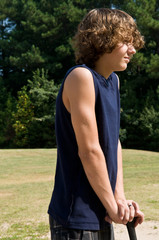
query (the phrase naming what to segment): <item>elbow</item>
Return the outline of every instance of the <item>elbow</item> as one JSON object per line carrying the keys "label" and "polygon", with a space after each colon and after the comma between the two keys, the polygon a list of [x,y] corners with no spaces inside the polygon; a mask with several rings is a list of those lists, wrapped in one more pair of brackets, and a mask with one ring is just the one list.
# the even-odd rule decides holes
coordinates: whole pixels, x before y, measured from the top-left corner
{"label": "elbow", "polygon": [[82,163],[89,162],[94,159],[99,159],[100,151],[100,147],[96,146],[89,146],[91,147],[87,147],[83,149],[78,148],[80,149],[78,149],[78,154],[82,162]]}
{"label": "elbow", "polygon": [[[96,145],[88,148],[83,149],[79,149],[79,156],[85,172],[87,177],[89,180],[94,179],[95,174],[96,175],[99,175],[99,172],[106,167],[106,164],[104,156],[102,151],[100,147],[100,146]],[[99,170],[99,166],[100,166],[101,170],[100,168]]]}

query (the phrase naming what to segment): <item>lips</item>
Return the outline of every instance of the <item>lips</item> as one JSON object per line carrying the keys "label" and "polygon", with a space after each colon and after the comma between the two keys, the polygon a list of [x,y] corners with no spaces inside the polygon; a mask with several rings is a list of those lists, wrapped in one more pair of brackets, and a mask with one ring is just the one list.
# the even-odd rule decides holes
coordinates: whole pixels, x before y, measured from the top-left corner
{"label": "lips", "polygon": [[128,62],[130,61],[130,57],[124,57],[125,61]]}

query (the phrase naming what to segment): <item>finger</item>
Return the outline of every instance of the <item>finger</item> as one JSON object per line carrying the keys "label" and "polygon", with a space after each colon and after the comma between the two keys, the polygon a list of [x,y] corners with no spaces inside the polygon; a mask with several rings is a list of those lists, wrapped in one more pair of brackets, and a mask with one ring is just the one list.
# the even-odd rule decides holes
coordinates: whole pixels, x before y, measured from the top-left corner
{"label": "finger", "polygon": [[134,205],[130,205],[129,203],[129,222],[132,222],[134,218],[135,214],[135,210],[133,206]]}
{"label": "finger", "polygon": [[144,220],[144,214],[139,210],[138,212],[139,224],[141,224]]}
{"label": "finger", "polygon": [[130,213],[128,206],[125,207],[125,212],[123,220],[122,219],[123,224],[127,224],[129,220],[130,215],[129,211]]}
{"label": "finger", "polygon": [[119,217],[122,221],[124,219],[125,211],[124,205],[121,200],[119,200],[117,201],[118,209]]}
{"label": "finger", "polygon": [[142,224],[142,223],[144,220],[144,214],[139,210],[137,215],[135,223],[135,228],[138,224]]}
{"label": "finger", "polygon": [[132,204],[136,212],[139,211],[139,206],[137,202],[133,201],[131,201]]}
{"label": "finger", "polygon": [[140,218],[140,224],[142,224],[144,220],[144,215],[141,211],[142,215]]}
{"label": "finger", "polygon": [[134,224],[135,229],[137,227],[140,221],[140,218],[138,217],[137,216]]}
{"label": "finger", "polygon": [[105,217],[105,221],[111,224],[112,224],[112,220],[108,215]]}

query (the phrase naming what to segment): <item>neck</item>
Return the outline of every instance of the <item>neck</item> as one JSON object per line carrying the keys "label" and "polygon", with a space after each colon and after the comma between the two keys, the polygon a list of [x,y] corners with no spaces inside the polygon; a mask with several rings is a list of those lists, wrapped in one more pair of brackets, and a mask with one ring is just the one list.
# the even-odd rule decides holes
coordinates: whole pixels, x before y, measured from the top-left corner
{"label": "neck", "polygon": [[94,70],[105,78],[108,79],[108,78],[111,74],[113,72],[108,73],[107,71],[102,71],[102,69],[95,67]]}
{"label": "neck", "polygon": [[111,74],[112,72],[113,71],[108,68],[108,64],[107,66],[104,62],[103,64],[102,57],[95,63],[95,67],[94,70],[98,73],[106,78],[107,79]]}

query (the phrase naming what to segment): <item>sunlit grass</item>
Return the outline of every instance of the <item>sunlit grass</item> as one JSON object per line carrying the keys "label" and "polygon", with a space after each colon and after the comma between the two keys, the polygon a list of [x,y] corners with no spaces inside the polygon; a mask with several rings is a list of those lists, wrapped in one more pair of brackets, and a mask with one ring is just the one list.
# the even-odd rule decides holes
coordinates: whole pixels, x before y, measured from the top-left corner
{"label": "sunlit grass", "polygon": [[127,198],[133,199],[135,200],[140,204],[141,208],[145,214],[145,219],[148,220],[158,220],[159,218],[159,153],[145,151],[125,150],[123,152],[124,172],[124,176],[125,190]]}
{"label": "sunlit grass", "polygon": [[53,182],[54,174],[56,163],[56,150],[52,149],[38,149],[36,150],[1,150],[0,152],[1,156],[0,161],[0,207],[1,211],[0,224],[0,238],[4,240],[5,239],[48,239],[48,234],[49,230],[47,210],[53,186]]}
{"label": "sunlit grass", "polygon": [[[0,214],[1,212],[0,221],[0,239],[7,240],[21,239],[25,240],[32,239],[30,240],[41,239],[48,240],[49,227],[47,211],[52,192],[54,174],[56,163],[56,149],[29,149],[27,150],[0,150]],[[123,150],[124,174],[125,191],[127,198],[136,200],[140,205],[145,214],[145,218],[148,220],[159,220],[159,153],[133,150]]]}

